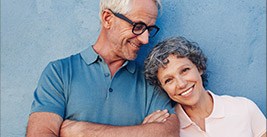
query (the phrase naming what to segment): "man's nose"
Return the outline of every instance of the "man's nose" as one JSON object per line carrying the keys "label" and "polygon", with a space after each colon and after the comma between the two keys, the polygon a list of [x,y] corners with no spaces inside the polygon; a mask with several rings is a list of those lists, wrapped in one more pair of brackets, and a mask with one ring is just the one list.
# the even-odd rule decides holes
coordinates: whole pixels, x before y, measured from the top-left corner
{"label": "man's nose", "polygon": [[142,34],[137,36],[137,39],[143,44],[148,44],[149,40],[149,33],[147,29],[142,33]]}

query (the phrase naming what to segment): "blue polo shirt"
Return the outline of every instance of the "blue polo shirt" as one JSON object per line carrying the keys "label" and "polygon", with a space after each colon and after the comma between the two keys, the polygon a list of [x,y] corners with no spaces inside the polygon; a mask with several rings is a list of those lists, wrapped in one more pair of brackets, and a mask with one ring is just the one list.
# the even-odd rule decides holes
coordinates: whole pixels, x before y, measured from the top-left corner
{"label": "blue polo shirt", "polygon": [[38,85],[34,93],[34,100],[32,104],[31,113],[36,112],[50,112],[58,114],[64,119],[93,122],[102,124],[119,125],[121,126],[126,125],[135,125],[140,124],[147,115],[159,109],[167,109],[171,110],[170,100],[165,92],[159,91],[147,83],[144,77],[143,70],[133,61],[126,61],[121,68],[111,78],[108,66],[100,56],[93,50],[92,45],[90,47],[78,54],[52,62],[50,62],[44,70],[39,80]]}

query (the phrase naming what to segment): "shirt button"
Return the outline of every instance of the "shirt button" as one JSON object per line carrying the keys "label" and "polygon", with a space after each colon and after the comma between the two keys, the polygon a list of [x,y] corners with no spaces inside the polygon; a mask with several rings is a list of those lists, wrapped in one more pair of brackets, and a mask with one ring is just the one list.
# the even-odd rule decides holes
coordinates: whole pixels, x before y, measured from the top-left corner
{"label": "shirt button", "polygon": [[111,88],[109,88],[109,92],[113,92],[113,89]]}
{"label": "shirt button", "polygon": [[108,73],[103,74],[106,76],[104,77],[109,77],[111,75]]}

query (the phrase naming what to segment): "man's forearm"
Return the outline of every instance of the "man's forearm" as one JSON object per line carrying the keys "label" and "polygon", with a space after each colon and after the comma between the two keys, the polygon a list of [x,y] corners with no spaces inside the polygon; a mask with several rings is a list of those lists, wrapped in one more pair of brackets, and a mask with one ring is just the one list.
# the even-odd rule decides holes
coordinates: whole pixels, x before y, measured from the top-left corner
{"label": "man's forearm", "polygon": [[32,114],[31,114],[29,118],[26,135],[26,137],[55,137],[59,136],[59,132],[61,124],[63,121],[63,119],[58,115],[53,113],[45,112],[36,112]]}
{"label": "man's forearm", "polygon": [[124,136],[131,137],[158,137],[156,136],[163,137],[179,137],[179,122],[177,117],[173,114],[163,123],[156,123],[158,122],[140,125],[132,126],[116,126],[97,124],[88,122],[66,121],[63,124],[61,128],[60,135],[63,137],[77,136],[90,137],[126,137]]}

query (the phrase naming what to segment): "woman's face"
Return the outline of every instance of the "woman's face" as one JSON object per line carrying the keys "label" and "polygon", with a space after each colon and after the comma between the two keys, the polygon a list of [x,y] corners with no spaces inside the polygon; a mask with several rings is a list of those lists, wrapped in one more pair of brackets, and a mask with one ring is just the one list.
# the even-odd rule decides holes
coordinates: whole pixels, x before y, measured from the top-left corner
{"label": "woman's face", "polygon": [[203,86],[202,81],[201,74],[202,76],[202,71],[199,71],[195,65],[187,58],[177,58],[177,56],[173,55],[169,55],[167,59],[170,62],[164,67],[159,68],[157,76],[160,82],[162,87],[167,93],[171,99],[183,105],[187,105],[190,106],[194,105],[200,101],[200,98],[202,94],[203,94],[205,90]]}

